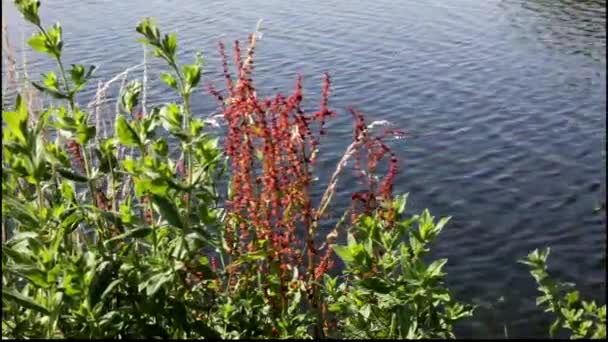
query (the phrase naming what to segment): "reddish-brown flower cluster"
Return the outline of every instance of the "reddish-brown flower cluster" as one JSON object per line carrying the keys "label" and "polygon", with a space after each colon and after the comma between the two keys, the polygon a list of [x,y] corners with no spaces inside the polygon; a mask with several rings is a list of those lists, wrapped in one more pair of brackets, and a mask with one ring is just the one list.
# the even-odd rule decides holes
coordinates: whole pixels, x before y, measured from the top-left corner
{"label": "reddish-brown flower cluster", "polygon": [[[229,72],[225,46],[219,42],[219,47],[227,90],[226,97],[209,85],[208,91],[219,100],[227,126],[227,137],[225,141],[225,153],[230,158],[231,174],[230,184],[231,194],[227,204],[229,218],[225,233],[225,242],[232,257],[236,258],[264,246],[268,264],[259,271],[270,270],[272,265],[277,265],[282,288],[288,288],[288,269],[294,267],[311,279],[318,279],[332,267],[332,249],[329,245],[323,256],[319,256],[313,239],[320,215],[314,209],[311,198],[312,168],[316,159],[320,135],[325,134],[324,125],[328,117],[336,115],[328,108],[331,80],[325,73],[319,110],[309,115],[302,108],[302,77],[298,75],[293,93],[287,97],[278,94],[273,98],[262,100],[258,98],[251,78],[255,40],[253,34],[250,38],[246,59],[242,59],[238,40],[234,48],[237,79],[235,84]],[[378,196],[389,200],[392,190],[392,184],[397,168],[396,158],[382,140],[369,135],[362,115],[351,109],[355,119],[355,139],[361,140],[361,148],[367,150],[368,172],[373,172],[383,157],[390,156],[389,172],[378,186],[372,177],[368,177],[368,191],[353,194],[353,200],[364,202],[364,212],[376,208],[372,203]],[[297,237],[300,232],[307,238],[304,243]],[[229,267],[230,272],[239,272],[237,267]],[[304,255],[308,255],[308,265],[305,261]]]}
{"label": "reddish-brown flower cluster", "polygon": [[[369,214],[374,210],[379,208],[380,200],[388,200],[392,199],[392,189],[395,176],[398,170],[398,161],[395,155],[388,146],[384,143],[383,139],[388,136],[399,136],[401,131],[385,131],[381,137],[370,136],[363,115],[352,108],[348,108],[354,118],[354,136],[357,141],[361,143],[364,148],[355,150],[355,168],[359,176],[366,180],[367,190],[353,193],[352,198],[352,204],[351,219],[353,222],[362,214]],[[379,163],[385,156],[389,156],[389,167],[387,173],[379,184],[376,184],[374,176]],[[361,163],[362,151],[365,152],[365,157],[367,161],[365,173],[361,168]],[[362,206],[362,210],[357,210],[358,203]],[[390,213],[388,217],[393,217]]]}
{"label": "reddish-brown flower cluster", "polygon": [[66,143],[66,145],[67,149],[73,159],[73,161],[77,168],[78,168],[83,172],[85,171],[84,160],[84,159],[81,152],[80,146],[75,140],[71,139]]}
{"label": "reddish-brown flower cluster", "polygon": [[148,196],[144,196],[143,199],[143,209],[142,207],[144,220],[147,224],[151,225],[153,220],[152,215],[152,213],[148,206],[149,202],[149,200]]}

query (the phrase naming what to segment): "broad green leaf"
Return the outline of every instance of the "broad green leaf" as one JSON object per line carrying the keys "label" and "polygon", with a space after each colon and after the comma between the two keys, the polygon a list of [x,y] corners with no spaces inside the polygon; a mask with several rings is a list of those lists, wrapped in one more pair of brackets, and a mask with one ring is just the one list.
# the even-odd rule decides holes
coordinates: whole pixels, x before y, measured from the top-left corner
{"label": "broad green leaf", "polygon": [[78,173],[70,169],[62,167],[57,167],[56,169],[59,173],[60,174],[67,179],[77,182],[88,182],[88,178],[84,175]]}
{"label": "broad green leaf", "polygon": [[196,64],[191,64],[193,65],[184,65],[182,68],[184,75],[185,80],[189,88],[193,88],[197,85],[200,80],[201,69],[200,65]]}
{"label": "broad green leaf", "polygon": [[[32,254],[28,255],[28,253],[26,253],[16,250],[11,247],[7,246],[3,246],[2,251],[3,255],[4,254],[17,263],[21,265],[25,265],[34,266],[35,264],[34,260],[32,260]],[[18,268],[15,270],[18,271]],[[18,267],[20,266],[15,266]]]}
{"label": "broad green leaf", "polygon": [[126,85],[121,96],[121,105],[124,111],[128,113],[132,113],[134,107],[138,104],[138,100],[140,93],[142,89],[142,84],[138,81],[132,81]]}
{"label": "broad green leaf", "polygon": [[18,292],[12,289],[6,289],[2,288],[2,294],[3,300],[12,301],[19,305],[23,306],[25,308],[30,309],[48,316],[50,314],[47,308],[30,298],[25,296]]}
{"label": "broad green leaf", "polygon": [[2,201],[3,203],[3,207],[5,206],[11,210],[12,218],[16,220],[25,226],[33,229],[37,228],[39,224],[39,218],[38,220],[36,209],[32,203],[23,203],[12,197],[7,196],[3,195]]}
{"label": "broad green leaf", "polygon": [[351,252],[350,248],[344,246],[337,245],[333,247],[333,251],[346,263],[352,263],[356,260],[355,259]]}
{"label": "broad green leaf", "polygon": [[432,278],[439,277],[440,277],[446,274],[441,272],[443,266],[447,263],[448,259],[440,259],[435,261],[428,267],[427,272],[428,277]]}
{"label": "broad green leaf", "polygon": [[91,283],[89,291],[89,296],[90,304],[94,307],[104,296],[102,295],[106,294],[107,295],[106,291],[111,291],[110,285],[111,287],[115,273],[119,266],[117,266],[111,262],[105,261],[97,267],[98,271],[96,272],[94,277]]}
{"label": "broad green leaf", "polygon": [[333,303],[328,306],[328,311],[333,312],[341,312],[347,309],[348,305],[345,303]]}
{"label": "broad green leaf", "polygon": [[370,317],[372,308],[371,305],[367,304],[361,308],[359,312],[363,317],[363,318],[367,320]]}
{"label": "broad green leaf", "polygon": [[163,72],[160,76],[161,80],[170,87],[174,89],[177,89],[177,82],[175,79],[171,74]]}
{"label": "broad green leaf", "polygon": [[47,44],[47,40],[45,36],[41,33],[35,33],[28,41],[28,45],[29,45],[36,51],[44,53],[50,54],[50,50]]}
{"label": "broad green leaf", "polygon": [[156,195],[152,195],[152,201],[154,205],[156,211],[159,212],[163,219],[164,219],[171,225],[175,227],[183,229],[184,225],[181,217],[175,205],[170,201],[167,198]]}
{"label": "broad green leaf", "polygon": [[84,146],[85,145],[92,139],[95,137],[96,133],[96,126],[92,125],[91,126],[85,125],[81,125],[78,129],[77,135],[77,139],[78,143]]}
{"label": "broad green leaf", "polygon": [[154,275],[148,280],[148,284],[146,288],[146,294],[149,296],[154,296],[159,289],[166,283],[172,281],[173,277],[171,273],[167,272],[163,273],[162,273]]}
{"label": "broad green leaf", "polygon": [[43,289],[49,288],[51,284],[47,280],[47,274],[41,270],[36,267],[34,267],[23,265],[16,265],[13,267],[11,267],[11,271],[28,280],[33,284],[38,287],[45,288]]}
{"label": "broad green leaf", "polygon": [[26,106],[25,102],[19,93],[16,99],[15,107],[17,111],[13,112],[3,112],[3,118],[7,125],[8,131],[21,143],[25,143],[27,134],[27,123],[29,116]]}
{"label": "broad green leaf", "polygon": [[116,135],[118,136],[120,143],[126,146],[131,147],[135,147],[140,146],[141,142],[136,132],[126,120],[124,116],[118,115],[116,123]]}

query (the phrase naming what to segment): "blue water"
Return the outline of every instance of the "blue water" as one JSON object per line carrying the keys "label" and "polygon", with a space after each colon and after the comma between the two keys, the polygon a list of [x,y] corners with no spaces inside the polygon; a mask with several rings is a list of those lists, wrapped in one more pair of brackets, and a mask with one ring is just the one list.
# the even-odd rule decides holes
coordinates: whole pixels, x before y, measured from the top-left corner
{"label": "blue water", "polygon": [[[535,308],[536,287],[525,266],[516,262],[533,249],[551,246],[550,269],[559,278],[577,283],[583,295],[605,303],[606,249],[605,217],[592,211],[605,197],[606,67],[605,1],[527,0],[320,1],[170,1],[166,0],[96,1],[43,1],[42,13],[44,22],[62,21],[67,61],[100,65],[96,80],[107,80],[126,68],[143,62],[143,49],[136,40],[135,25],[144,16],[156,17],[163,31],[175,31],[179,37],[181,62],[191,61],[199,48],[205,53],[205,80],[223,88],[217,43],[221,38],[229,45],[235,38],[244,41],[261,17],[263,36],[257,47],[255,76],[260,94],[286,93],[293,88],[296,72],[305,75],[305,96],[311,109],[317,106],[323,72],[331,73],[333,81],[331,104],[339,113],[330,123],[319,165],[321,175],[318,193],[350,140],[352,125],[346,106],[353,105],[367,115],[368,120],[387,120],[412,135],[410,139],[391,142],[401,161],[395,192],[408,192],[411,213],[428,208],[433,215],[454,217],[432,249],[435,257],[448,257],[448,283],[460,299],[481,305],[476,318],[458,326],[459,337],[504,337],[505,327],[509,337],[546,337],[551,318]],[[148,105],[176,98],[156,79],[161,64],[148,58]],[[3,0],[3,8],[17,55],[21,57],[21,31],[28,37],[32,28],[24,25],[9,3]],[[206,116],[216,110],[213,99],[201,91],[192,101],[196,115]],[[54,67],[44,58],[27,50],[28,67],[32,76]],[[334,211],[339,212],[347,206],[353,180],[344,176]],[[96,89],[93,85],[82,99],[89,102]],[[142,68],[128,76],[142,78]],[[109,121],[113,116],[113,104],[107,108]],[[113,85],[109,95],[116,93],[119,84]]]}

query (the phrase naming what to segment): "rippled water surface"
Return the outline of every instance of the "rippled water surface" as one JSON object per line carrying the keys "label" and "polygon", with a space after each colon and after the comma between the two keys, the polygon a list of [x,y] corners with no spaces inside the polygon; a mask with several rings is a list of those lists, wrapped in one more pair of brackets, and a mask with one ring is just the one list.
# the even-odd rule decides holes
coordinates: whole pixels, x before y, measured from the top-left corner
{"label": "rippled water surface", "polygon": [[[534,307],[536,288],[525,267],[515,262],[533,249],[551,245],[550,265],[556,276],[578,284],[584,295],[605,302],[606,235],[603,217],[592,212],[605,195],[604,161],[606,121],[606,60],[605,1],[544,0],[304,1],[199,1],[138,0],[124,1],[43,1],[43,17],[46,22],[59,20],[63,23],[68,61],[99,64],[98,78],[106,80],[143,60],[143,50],[136,40],[135,25],[144,16],[156,17],[163,31],[177,31],[183,60],[192,59],[196,50],[203,49],[206,57],[206,80],[222,87],[216,42],[244,39],[262,17],[264,37],[258,44],[256,78],[260,92],[291,91],[297,71],[305,75],[305,88],[311,107],[317,104],[323,71],[333,75],[333,107],[341,111],[331,123],[320,165],[324,174],[330,173],[350,139],[352,123],[344,108],[351,104],[367,114],[369,120],[387,120],[412,136],[392,144],[401,159],[402,171],[396,181],[396,192],[409,192],[410,211],[416,212],[428,207],[434,215],[454,217],[435,245],[434,256],[448,257],[449,284],[460,298],[480,305],[475,319],[459,327],[460,337],[504,337],[505,327],[510,337],[544,337],[551,320]],[[9,4],[2,3],[19,56],[22,30],[30,34]],[[153,104],[174,97],[155,79],[147,99]],[[213,112],[215,103],[203,93],[194,100],[194,109],[203,116]],[[51,67],[44,59],[28,51],[27,58],[32,75]],[[160,63],[151,62],[149,76],[157,75]],[[340,196],[343,203],[350,197],[344,182]],[[142,77],[140,69],[130,76]]]}

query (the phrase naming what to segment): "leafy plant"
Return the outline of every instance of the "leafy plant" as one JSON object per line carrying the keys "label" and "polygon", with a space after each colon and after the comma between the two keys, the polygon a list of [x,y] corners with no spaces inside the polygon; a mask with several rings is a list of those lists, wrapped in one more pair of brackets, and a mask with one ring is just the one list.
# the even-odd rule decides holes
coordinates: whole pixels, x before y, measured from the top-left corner
{"label": "leafy plant", "polygon": [[[175,34],[163,34],[150,17],[142,20],[136,28],[141,40],[168,68],[158,76],[167,87],[178,94],[181,100],[145,109],[139,101],[145,85],[133,79],[119,93],[114,131],[108,136],[102,135],[91,121],[91,113],[79,106],[75,99],[95,75],[96,67],[74,64],[66,70],[61,24],[45,27],[38,14],[39,0],[14,0],[15,5],[26,20],[38,29],[27,43],[56,62],[58,70],[48,72],[32,86],[56,100],[35,119],[19,94],[12,109],[3,108],[2,185],[2,261],[3,337],[34,338],[454,338],[453,324],[472,315],[474,307],[456,301],[444,284],[446,258],[426,263],[429,246],[449,220],[434,221],[428,212],[405,218],[406,196],[393,196],[393,184],[399,161],[385,140],[400,131],[386,131],[378,137],[371,134],[362,114],[351,108],[354,136],[319,200],[311,194],[326,121],[337,113],[329,108],[330,76],[325,74],[318,111],[303,110],[303,78],[298,75],[293,92],[287,97],[259,98],[252,79],[256,35],[252,34],[244,57],[238,40],[234,47],[235,78],[229,73],[224,44],[219,44],[227,91],[207,89],[217,100],[228,131],[222,143],[192,111],[190,101],[202,79],[202,57],[198,53],[190,65],[178,61],[179,43]],[[605,305],[600,309],[593,303],[578,304],[578,292],[571,292],[562,300],[559,287],[549,280],[545,270],[546,254],[532,254],[528,261],[544,293],[542,302],[561,315],[554,325],[569,328],[578,337],[605,337]],[[351,206],[337,222],[327,218],[340,176],[351,158],[363,188],[353,192]],[[229,181],[226,195],[218,186],[225,176]],[[336,255],[344,264],[344,270],[333,269]],[[325,237],[320,232],[321,224],[334,227]],[[347,245],[335,244],[346,231]]]}
{"label": "leafy plant", "polygon": [[[191,284],[193,274],[204,274],[205,280],[214,278],[201,247],[214,245],[222,211],[218,206],[214,180],[221,170],[221,155],[217,139],[205,132],[202,120],[193,119],[189,107],[189,95],[200,79],[200,58],[192,65],[184,65],[180,71],[175,55],[177,44],[174,35],[165,36],[166,44],[159,44],[147,31],[159,32],[147,19],[139,27],[148,44],[158,45],[157,54],[162,55],[177,74],[183,103],[152,108],[147,116],[134,115],[142,87],[138,81],[131,82],[121,94],[114,136],[101,138],[87,113],[74,102],[75,96],[91,78],[96,67],[73,65],[67,74],[62,57],[63,44],[61,27],[58,23],[46,30],[38,16],[39,1],[15,1],[17,8],[38,30],[28,42],[34,50],[49,54],[57,63],[62,84],[54,72],[46,73],[43,83],[33,83],[42,92],[67,103],[47,108],[35,126],[22,100],[18,95],[14,112],[2,111],[6,126],[3,136],[3,230],[8,231],[9,239],[3,242],[3,334],[14,338],[96,337],[152,337],[191,338],[220,336],[199,318],[207,296],[204,290]],[[180,160],[174,160],[166,139],[157,133],[161,127],[176,138]],[[119,149],[129,148],[131,153],[122,159]]]}
{"label": "leafy plant", "polygon": [[337,330],[326,327],[330,331],[335,331],[334,336],[345,338],[368,338],[372,339],[397,338],[417,339],[422,338],[455,338],[452,330],[454,322],[472,315],[474,307],[457,302],[441,283],[446,274],[441,271],[447,260],[442,258],[427,265],[423,260],[423,256],[429,252],[428,245],[440,232],[448,221],[447,217],[435,223],[427,210],[406,220],[402,218],[406,203],[406,197],[402,195],[389,204],[395,213],[395,224],[392,230],[378,214],[380,210],[376,210],[373,214],[361,216],[349,233],[347,246],[337,245],[332,248],[346,265],[342,284],[337,285],[338,279],[325,275],[324,280],[326,294],[331,300],[326,310],[333,315]]}
{"label": "leafy plant", "polygon": [[536,304],[545,308],[545,312],[552,312],[557,316],[549,330],[551,337],[554,337],[561,328],[569,330],[572,338],[581,338],[602,339],[606,339],[606,305],[598,306],[595,301],[589,302],[580,299],[579,291],[573,290],[574,284],[558,282],[552,279],[548,272],[546,262],[551,249],[547,248],[543,251],[535,250],[528,255],[527,259],[520,261],[531,268],[531,273],[539,286],[538,288],[542,295],[537,298]]}

